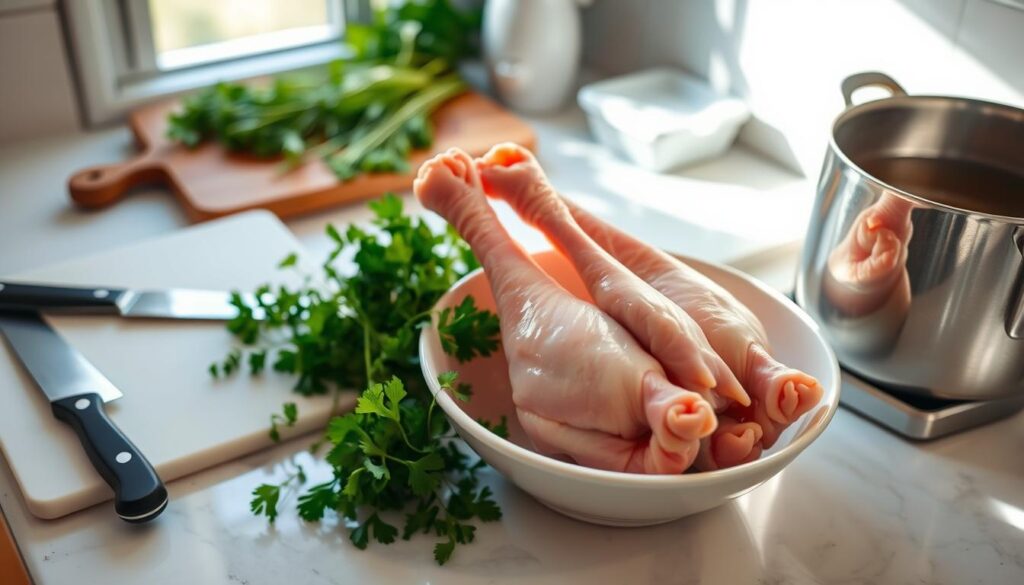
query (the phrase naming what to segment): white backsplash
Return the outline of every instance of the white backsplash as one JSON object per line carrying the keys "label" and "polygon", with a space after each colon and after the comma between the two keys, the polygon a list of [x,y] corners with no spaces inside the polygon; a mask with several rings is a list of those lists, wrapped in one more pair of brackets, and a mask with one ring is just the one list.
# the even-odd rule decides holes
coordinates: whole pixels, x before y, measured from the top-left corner
{"label": "white backsplash", "polygon": [[78,115],[68,57],[64,50],[59,13],[51,0],[0,0],[0,145],[19,141],[41,135],[69,132],[78,127]]}
{"label": "white backsplash", "polygon": [[588,65],[607,73],[623,73],[654,65],[675,65],[706,78],[719,88],[747,99],[755,117],[739,139],[790,167],[811,175],[817,175],[833,118],[844,108],[839,86],[843,78],[858,71],[879,70],[891,75],[912,94],[961,95],[1024,106],[1024,11],[990,0],[751,0],[598,0],[584,15],[584,57]]}

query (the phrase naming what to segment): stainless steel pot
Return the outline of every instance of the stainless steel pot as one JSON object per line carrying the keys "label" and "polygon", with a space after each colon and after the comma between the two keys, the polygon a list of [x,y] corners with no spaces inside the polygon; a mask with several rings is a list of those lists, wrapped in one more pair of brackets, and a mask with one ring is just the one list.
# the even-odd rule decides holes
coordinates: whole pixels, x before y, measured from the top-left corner
{"label": "stainless steel pot", "polygon": [[[818,187],[816,202],[796,282],[796,300],[822,327],[843,365],[867,378],[905,391],[947,399],[988,399],[1024,393],[1024,159],[1024,109],[970,99],[929,96],[910,96],[892,79],[880,73],[861,73],[845,79],[842,89],[848,108],[836,119]],[[892,92],[890,97],[853,106],[853,92],[865,86],[880,86]]]}

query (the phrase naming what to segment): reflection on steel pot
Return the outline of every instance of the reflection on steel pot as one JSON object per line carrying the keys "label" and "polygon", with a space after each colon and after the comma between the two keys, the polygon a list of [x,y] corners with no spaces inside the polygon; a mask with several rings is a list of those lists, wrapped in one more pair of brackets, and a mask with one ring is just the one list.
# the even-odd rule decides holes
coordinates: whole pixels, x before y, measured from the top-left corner
{"label": "reflection on steel pot", "polygon": [[[907,95],[893,79],[876,72],[850,76],[842,85],[848,108],[835,120],[796,284],[796,300],[821,325],[844,366],[872,380],[918,394],[951,399],[986,399],[1024,393],[1024,109],[964,98]],[[852,93],[864,86],[883,86],[893,96],[853,106]]]}

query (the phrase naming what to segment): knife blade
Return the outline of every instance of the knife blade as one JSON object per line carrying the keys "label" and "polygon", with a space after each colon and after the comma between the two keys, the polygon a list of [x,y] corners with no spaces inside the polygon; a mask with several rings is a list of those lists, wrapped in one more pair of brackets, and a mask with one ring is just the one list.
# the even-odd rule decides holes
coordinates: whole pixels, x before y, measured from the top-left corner
{"label": "knife blade", "polygon": [[122,393],[81,354],[45,322],[37,312],[0,313],[0,329],[14,353],[48,399],[54,416],[73,429],[95,468],[115,493],[115,511],[125,522],[140,523],[154,519],[165,509],[168,499],[166,488],[148,461],[106,415],[104,403],[121,397]]}
{"label": "knife blade", "polygon": [[[232,295],[227,292],[183,289],[153,290],[148,291],[116,288],[100,288],[56,286],[26,283],[0,282],[0,311],[38,311],[47,313],[98,314],[117,315],[130,318],[151,318],[205,320],[230,320],[238,314],[238,310],[231,304]],[[250,305],[253,300],[250,295],[241,296]]]}

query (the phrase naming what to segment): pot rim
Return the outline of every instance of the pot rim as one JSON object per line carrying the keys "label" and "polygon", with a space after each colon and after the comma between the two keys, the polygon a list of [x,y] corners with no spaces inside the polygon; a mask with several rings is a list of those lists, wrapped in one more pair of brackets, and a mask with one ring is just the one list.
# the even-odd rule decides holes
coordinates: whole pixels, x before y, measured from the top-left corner
{"label": "pot rim", "polygon": [[894,95],[889,97],[881,98],[848,107],[838,115],[833,122],[829,138],[829,149],[850,167],[855,170],[867,181],[898,196],[916,203],[954,213],[982,219],[1020,225],[1024,225],[1024,216],[1008,216],[966,209],[938,202],[894,186],[870,174],[852,160],[836,143],[836,136],[838,127],[856,116],[868,111],[912,102],[911,106],[924,102],[954,102],[999,109],[1015,115],[1024,123],[1024,109],[1009,104],[972,98],[934,95]]}

